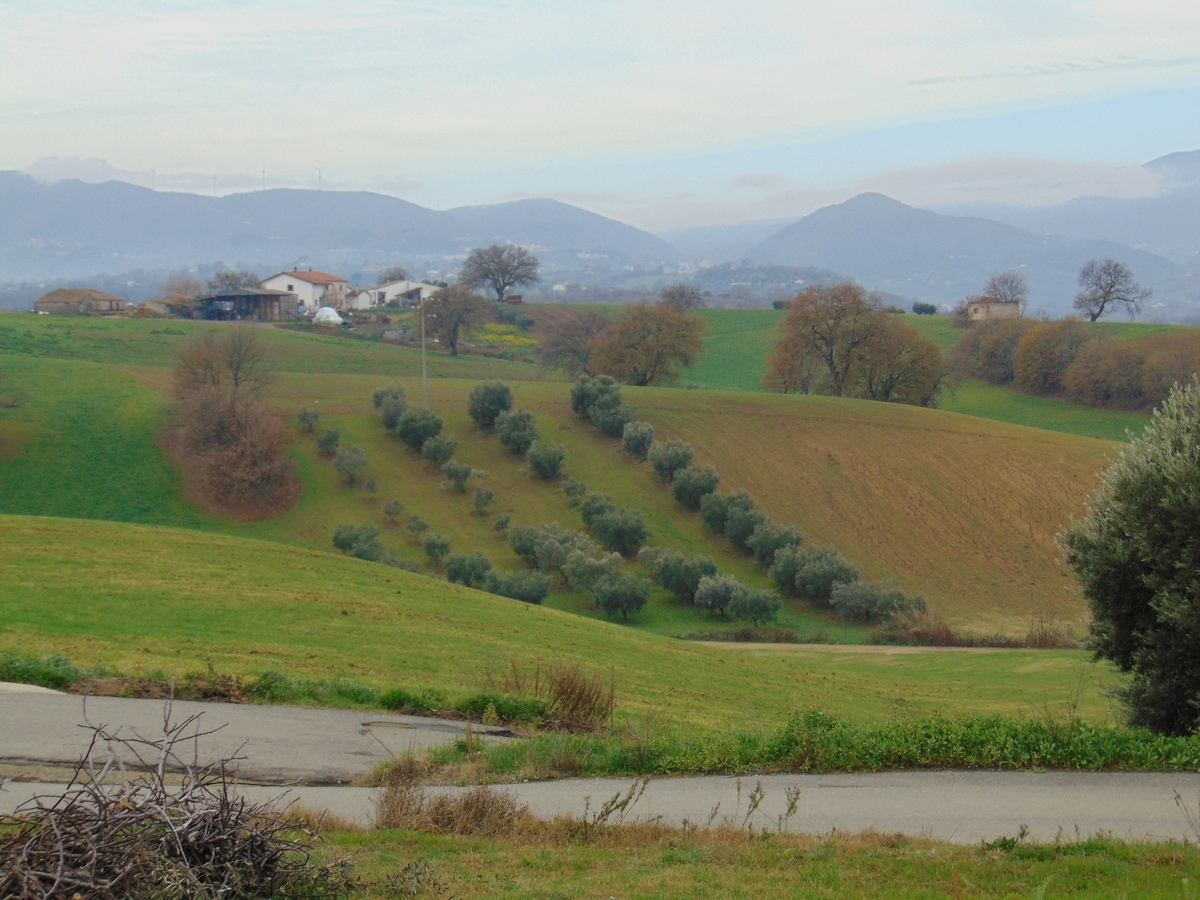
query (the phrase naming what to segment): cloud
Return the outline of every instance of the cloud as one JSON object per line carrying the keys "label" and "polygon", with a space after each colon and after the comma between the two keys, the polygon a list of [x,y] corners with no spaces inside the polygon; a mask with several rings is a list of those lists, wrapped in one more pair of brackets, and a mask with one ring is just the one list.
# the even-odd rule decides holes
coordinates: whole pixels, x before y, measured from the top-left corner
{"label": "cloud", "polygon": [[1019,79],[1052,77],[1097,72],[1117,72],[1147,69],[1173,69],[1200,66],[1200,55],[1166,59],[1141,58],[1137,59],[1124,58],[1075,62],[1046,63],[993,72],[929,77],[914,79],[908,83],[917,86],[953,84]]}
{"label": "cloud", "polygon": [[734,177],[730,182],[730,186],[736,190],[755,191],[778,191],[792,184],[791,180],[781,175],[770,173],[748,173]]}

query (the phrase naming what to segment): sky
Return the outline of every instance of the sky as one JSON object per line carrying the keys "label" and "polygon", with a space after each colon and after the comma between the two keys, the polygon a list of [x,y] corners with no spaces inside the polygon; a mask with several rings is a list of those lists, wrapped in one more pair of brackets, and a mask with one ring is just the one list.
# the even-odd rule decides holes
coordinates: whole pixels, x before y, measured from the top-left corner
{"label": "sky", "polygon": [[118,178],[162,189],[225,193],[271,187],[375,190],[435,209],[549,196],[652,230],[796,217],[864,190],[878,190],[915,205],[940,206],[978,202],[1044,204],[1092,193],[1137,197],[1159,189],[1141,163],[1170,152],[1200,149],[1200,13],[1193,0],[1097,2],[925,0],[742,0],[735,2],[620,0],[446,2],[275,0],[75,2],[0,0],[0,169],[21,169],[40,177]]}

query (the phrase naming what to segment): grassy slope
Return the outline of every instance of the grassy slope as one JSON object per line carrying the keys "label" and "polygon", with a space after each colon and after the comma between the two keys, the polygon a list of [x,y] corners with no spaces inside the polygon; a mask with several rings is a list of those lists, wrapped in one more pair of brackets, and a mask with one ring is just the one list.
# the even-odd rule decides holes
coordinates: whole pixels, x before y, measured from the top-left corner
{"label": "grassy slope", "polygon": [[[837,545],[872,577],[895,577],[958,621],[986,629],[1021,630],[1038,616],[1073,623],[1082,609],[1058,564],[1052,535],[1084,501],[1111,445],[924,410],[822,398],[702,391],[626,389],[626,396],[663,436],[683,436],[696,446],[701,461],[716,463],[727,488],[746,487],[773,517],[798,524],[812,542]],[[344,441],[365,447],[379,491],[375,498],[337,486],[331,466],[317,457],[308,438],[293,451],[307,486],[299,507],[276,522],[245,525],[206,517],[177,500],[173,476],[150,441],[161,418],[168,371],[162,368],[129,369],[0,353],[0,378],[20,395],[21,407],[0,412],[0,436],[25,445],[26,453],[0,453],[0,511],[68,515],[173,524],[326,549],[333,526],[344,521],[382,521],[380,507],[395,497],[450,537],[456,550],[482,547],[499,567],[513,567],[516,559],[490,532],[488,522],[469,516],[470,500],[448,492],[442,480],[388,437],[369,415],[369,390],[399,372],[411,398],[420,397],[411,350],[263,330],[283,366],[344,372],[365,347],[379,370],[371,374],[280,374],[269,398],[286,413],[307,405],[324,410],[321,427],[341,427]],[[681,515],[645,466],[633,466],[618,449],[572,418],[562,382],[515,381],[509,371],[539,377],[536,368],[476,359],[470,365],[511,378],[519,405],[538,412],[544,435],[567,446],[567,471],[620,503],[644,509],[656,543],[717,555],[723,566],[752,580],[761,576],[705,534],[695,517]],[[489,474],[478,482],[496,490],[495,512],[511,511],[517,524],[580,523],[557,489],[531,482],[518,462],[502,455],[496,439],[476,434],[465,414],[465,397],[474,380],[431,379],[431,405],[443,413],[463,459]],[[159,342],[181,339],[158,322],[103,322],[96,329],[103,340],[58,341],[80,355],[106,356],[111,334],[124,334],[132,349],[124,358],[170,358]],[[642,616],[643,628],[683,634],[706,626],[694,612],[658,602]],[[25,347],[43,352],[57,322],[0,316],[0,338],[31,332]],[[807,632],[818,626],[844,641],[862,633],[821,623],[796,607],[783,620]],[[409,558],[420,552],[390,531],[385,540]],[[550,602],[585,613],[578,598],[563,595]],[[436,356],[430,368],[445,372],[453,363]],[[55,461],[53,481],[46,477],[48,458]]]}
{"label": "grassy slope", "polygon": [[790,711],[813,705],[862,722],[934,712],[1000,712],[1020,716],[1063,712],[1082,683],[1081,710],[1088,719],[1108,720],[1109,669],[1088,663],[1081,652],[1014,651],[893,653],[886,650],[789,649],[749,653],[680,642],[464,589],[384,567],[295,548],[185,530],[51,518],[0,516],[6,551],[0,559],[0,647],[64,654],[80,665],[104,665],[126,672],[160,670],[171,676],[205,670],[252,675],[272,668],[305,677],[348,677],[371,684],[466,692],[483,688],[488,671],[502,675],[513,665],[577,661],[597,672],[615,671],[619,705],[626,719],[652,714],[661,722],[710,727],[774,726]]}
{"label": "grassy slope", "polygon": [[[1143,414],[1097,410],[1050,398],[1029,396],[1013,390],[971,381],[941,398],[940,409],[993,420],[1115,441],[1124,440],[1127,430],[1137,433],[1149,418]],[[702,311],[706,320],[705,353],[684,379],[711,387],[761,392],[765,360],[776,338],[776,327],[784,313],[772,310],[739,311],[714,309]],[[904,320],[947,352],[961,334],[945,316],[908,316]],[[1105,323],[1095,328],[1117,337],[1128,338],[1159,335],[1178,326],[1126,325]]]}

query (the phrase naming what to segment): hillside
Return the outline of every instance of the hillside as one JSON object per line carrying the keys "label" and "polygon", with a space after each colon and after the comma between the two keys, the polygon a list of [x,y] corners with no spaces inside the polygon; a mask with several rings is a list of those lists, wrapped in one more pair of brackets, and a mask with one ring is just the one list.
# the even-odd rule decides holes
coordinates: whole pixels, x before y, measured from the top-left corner
{"label": "hillside", "polygon": [[609,265],[680,258],[679,250],[649,233],[557,201],[537,200],[439,211],[375,193],[273,189],[212,198],[194,194],[159,192],[117,181],[95,184],[69,180],[46,185],[18,172],[0,172],[0,201],[6,212],[0,220],[0,269],[8,279],[48,278],[186,266],[217,260],[278,269],[306,263],[323,268],[426,261],[438,268],[454,267],[474,246],[512,241],[532,245],[547,270],[583,267],[579,253],[602,256]]}
{"label": "hillside", "polygon": [[575,663],[616,683],[618,721],[636,727],[771,728],[794,710],[815,706],[859,722],[930,713],[998,712],[1019,716],[1063,707],[1075,694],[1080,664],[1085,672],[1080,713],[1091,720],[1110,720],[1103,691],[1112,678],[1108,668],[1084,663],[1080,652],[1022,651],[904,653],[788,648],[758,653],[688,644],[505,599],[371,564],[277,544],[165,528],[0,515],[6,553],[0,559],[0,648],[63,655],[75,663],[132,674],[157,670],[168,677],[207,671],[253,677],[268,670],[309,679],[345,679],[378,687],[437,690],[460,696],[503,681],[514,665],[528,675],[537,664]]}
{"label": "hillside", "polygon": [[786,227],[751,248],[747,255],[760,262],[827,267],[861,281],[868,288],[947,305],[979,291],[991,274],[1007,270],[1023,271],[1029,283],[1031,308],[1046,310],[1055,315],[1067,314],[1078,287],[1076,281],[1080,269],[1089,259],[1115,257],[1125,262],[1144,285],[1159,288],[1156,302],[1166,303],[1162,315],[1183,315],[1186,297],[1162,290],[1167,281],[1185,274],[1182,266],[1166,258],[1111,241],[1067,238],[1034,233],[979,217],[949,216],[911,207],[879,194],[862,194],[845,202],[819,210]]}
{"label": "hillside", "polygon": [[[626,388],[624,397],[665,437],[680,436],[694,444],[700,462],[717,466],[724,491],[744,487],[774,518],[799,525],[811,543],[834,543],[871,577],[893,577],[961,625],[1021,633],[1038,617],[1077,626],[1082,608],[1058,564],[1052,535],[1082,506],[1113,444],[932,411],[863,402],[737,392]],[[516,567],[515,556],[470,512],[470,499],[447,494],[443,481],[386,435],[370,411],[370,389],[399,377],[412,399],[420,396],[416,353],[408,349],[280,331],[264,330],[280,365],[269,398],[285,416],[305,405],[322,410],[322,427],[339,427],[346,442],[364,447],[379,491],[373,497],[337,486],[330,464],[318,457],[310,437],[299,440],[293,453],[307,486],[299,506],[280,520],[251,526],[207,517],[178,500],[176,481],[152,441],[165,412],[168,349],[189,330],[151,321],[87,322],[87,327],[48,317],[0,317],[0,346],[27,348],[0,354],[0,382],[18,405],[0,414],[0,512],[90,517],[186,526],[322,549],[340,522],[380,521],[379,507],[394,496],[450,537],[456,550],[479,547],[501,568]],[[495,512],[512,511],[514,523],[536,525],[555,520],[578,528],[578,515],[556,488],[532,483],[520,462],[504,455],[495,439],[476,434],[465,414],[466,396],[478,377],[510,378],[518,405],[536,412],[542,433],[567,447],[566,471],[623,505],[641,507],[658,544],[715,555],[730,570],[756,580],[750,565],[707,534],[694,516],[682,514],[645,465],[633,465],[614,443],[574,420],[565,382],[515,380],[518,373],[541,378],[539,369],[496,360],[433,358],[430,404],[443,415],[465,461],[488,474],[479,482],[496,490]],[[665,600],[659,618],[647,612],[645,626],[676,634],[681,626]],[[126,358],[149,364],[134,368],[55,356],[111,358],[124,341]],[[792,621],[835,631],[796,605]],[[398,533],[385,536],[405,557],[419,555]],[[471,378],[442,378],[459,365]]]}

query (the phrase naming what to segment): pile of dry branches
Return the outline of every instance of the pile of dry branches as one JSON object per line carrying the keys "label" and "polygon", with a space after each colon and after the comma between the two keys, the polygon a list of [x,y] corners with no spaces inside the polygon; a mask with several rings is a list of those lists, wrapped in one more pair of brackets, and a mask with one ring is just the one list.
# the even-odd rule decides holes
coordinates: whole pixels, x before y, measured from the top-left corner
{"label": "pile of dry branches", "polygon": [[[91,747],[76,767],[71,784],[61,796],[35,798],[18,809],[15,815],[1,820],[0,847],[0,897],[39,898],[100,898],[123,897],[188,898],[326,896],[336,887],[328,883],[330,873],[311,865],[307,840],[294,840],[295,831],[274,804],[253,804],[236,795],[228,772],[229,758],[208,766],[197,765],[196,750],[199,739],[213,732],[201,731],[195,716],[172,725],[167,704],[162,739],[127,738],[93,726]],[[186,746],[192,748],[190,761],[181,756]]]}

